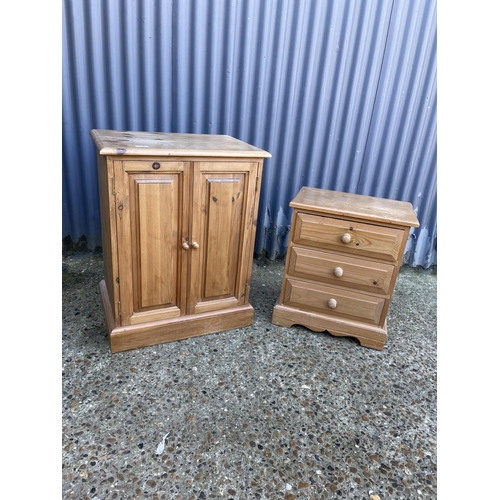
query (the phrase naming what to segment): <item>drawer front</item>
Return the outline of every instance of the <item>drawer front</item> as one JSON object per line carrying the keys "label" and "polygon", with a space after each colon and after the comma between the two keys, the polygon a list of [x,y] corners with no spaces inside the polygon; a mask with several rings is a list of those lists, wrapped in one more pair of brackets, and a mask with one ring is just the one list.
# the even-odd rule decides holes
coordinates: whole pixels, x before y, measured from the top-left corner
{"label": "drawer front", "polygon": [[358,256],[363,256],[395,262],[397,262],[405,231],[401,229],[376,226],[368,224],[309,214],[298,212],[296,216],[294,243],[322,248],[329,250],[351,253]]}
{"label": "drawer front", "polygon": [[289,275],[310,280],[320,281],[328,284],[380,294],[389,295],[391,288],[393,274],[395,269],[394,265],[360,259],[333,253],[329,253],[302,247],[293,246],[291,249],[288,273]]}
{"label": "drawer front", "polygon": [[307,311],[364,322],[375,325],[379,325],[385,302],[384,298],[355,292],[343,289],[292,279],[287,279],[286,283],[284,299],[284,305]]}

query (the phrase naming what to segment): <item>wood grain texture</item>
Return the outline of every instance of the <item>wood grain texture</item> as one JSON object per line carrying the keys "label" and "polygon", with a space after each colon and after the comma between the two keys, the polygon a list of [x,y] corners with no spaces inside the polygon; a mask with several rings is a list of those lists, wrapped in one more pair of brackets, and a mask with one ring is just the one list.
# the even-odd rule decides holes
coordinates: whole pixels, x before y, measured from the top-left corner
{"label": "wood grain texture", "polygon": [[147,156],[185,156],[208,157],[246,157],[267,158],[272,157],[270,153],[227,135],[205,134],[191,134],[156,132],[124,131],[94,129],[90,132],[100,155],[137,155],[142,157]]}
{"label": "wood grain texture", "polygon": [[364,220],[374,223],[382,223],[390,226],[394,225],[419,227],[419,222],[410,203],[400,201],[328,190],[309,187],[302,187],[290,204],[291,207],[328,215],[346,217],[350,220]]}

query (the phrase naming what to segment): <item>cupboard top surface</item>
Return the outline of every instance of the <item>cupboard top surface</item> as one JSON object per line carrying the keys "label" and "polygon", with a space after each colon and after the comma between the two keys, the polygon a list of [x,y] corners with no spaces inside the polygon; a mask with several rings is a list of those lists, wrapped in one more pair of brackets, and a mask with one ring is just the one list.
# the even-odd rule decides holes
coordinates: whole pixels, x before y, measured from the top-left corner
{"label": "cupboard top surface", "polygon": [[156,132],[128,131],[104,130],[93,129],[90,133],[101,155],[126,155],[161,156],[243,157],[270,158],[271,154],[266,151],[227,135],[205,134],[191,134]]}
{"label": "cupboard top surface", "polygon": [[419,227],[419,222],[412,207],[411,203],[400,201],[368,196],[308,187],[303,187],[290,203],[290,207],[330,215],[348,217],[391,225],[398,225]]}

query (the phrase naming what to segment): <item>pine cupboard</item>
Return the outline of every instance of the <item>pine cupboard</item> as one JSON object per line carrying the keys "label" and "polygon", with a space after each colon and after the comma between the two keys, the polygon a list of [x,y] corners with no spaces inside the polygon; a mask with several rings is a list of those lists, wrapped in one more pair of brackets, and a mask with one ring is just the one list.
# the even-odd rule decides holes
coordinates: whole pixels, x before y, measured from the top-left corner
{"label": "pine cupboard", "polygon": [[387,315],[410,229],[420,226],[411,204],[406,202],[308,187],[303,187],[289,204],[293,209],[290,241],[286,258],[281,294],[273,311],[272,324],[289,327],[295,324],[301,325],[318,332],[327,331],[335,336],[349,336],[357,338],[361,345],[380,350],[384,347],[387,335]]}
{"label": "pine cupboard", "polygon": [[112,353],[251,325],[255,312],[249,302],[249,295],[257,215],[264,159],[272,156],[267,152],[229,136],[218,135],[92,130],[91,135],[96,145],[104,264],[104,276],[100,288]]}

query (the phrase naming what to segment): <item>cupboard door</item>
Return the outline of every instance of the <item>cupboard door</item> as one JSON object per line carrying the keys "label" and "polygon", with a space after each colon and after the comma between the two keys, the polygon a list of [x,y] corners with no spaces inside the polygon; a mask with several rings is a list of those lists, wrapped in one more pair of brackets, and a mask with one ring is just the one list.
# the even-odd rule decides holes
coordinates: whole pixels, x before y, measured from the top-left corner
{"label": "cupboard door", "polygon": [[186,286],[184,277],[187,267],[187,251],[181,246],[188,238],[188,216],[185,207],[189,205],[189,162],[156,162],[152,161],[131,161],[115,162],[117,219],[121,321],[121,326],[177,317],[186,313]]}
{"label": "cupboard door", "polygon": [[253,234],[252,228],[255,205],[256,177],[260,167],[258,162],[209,161],[205,162],[194,162],[193,179],[193,216],[191,234],[191,271],[188,313],[201,313],[235,306],[248,303],[248,293],[247,272],[253,256]]}

